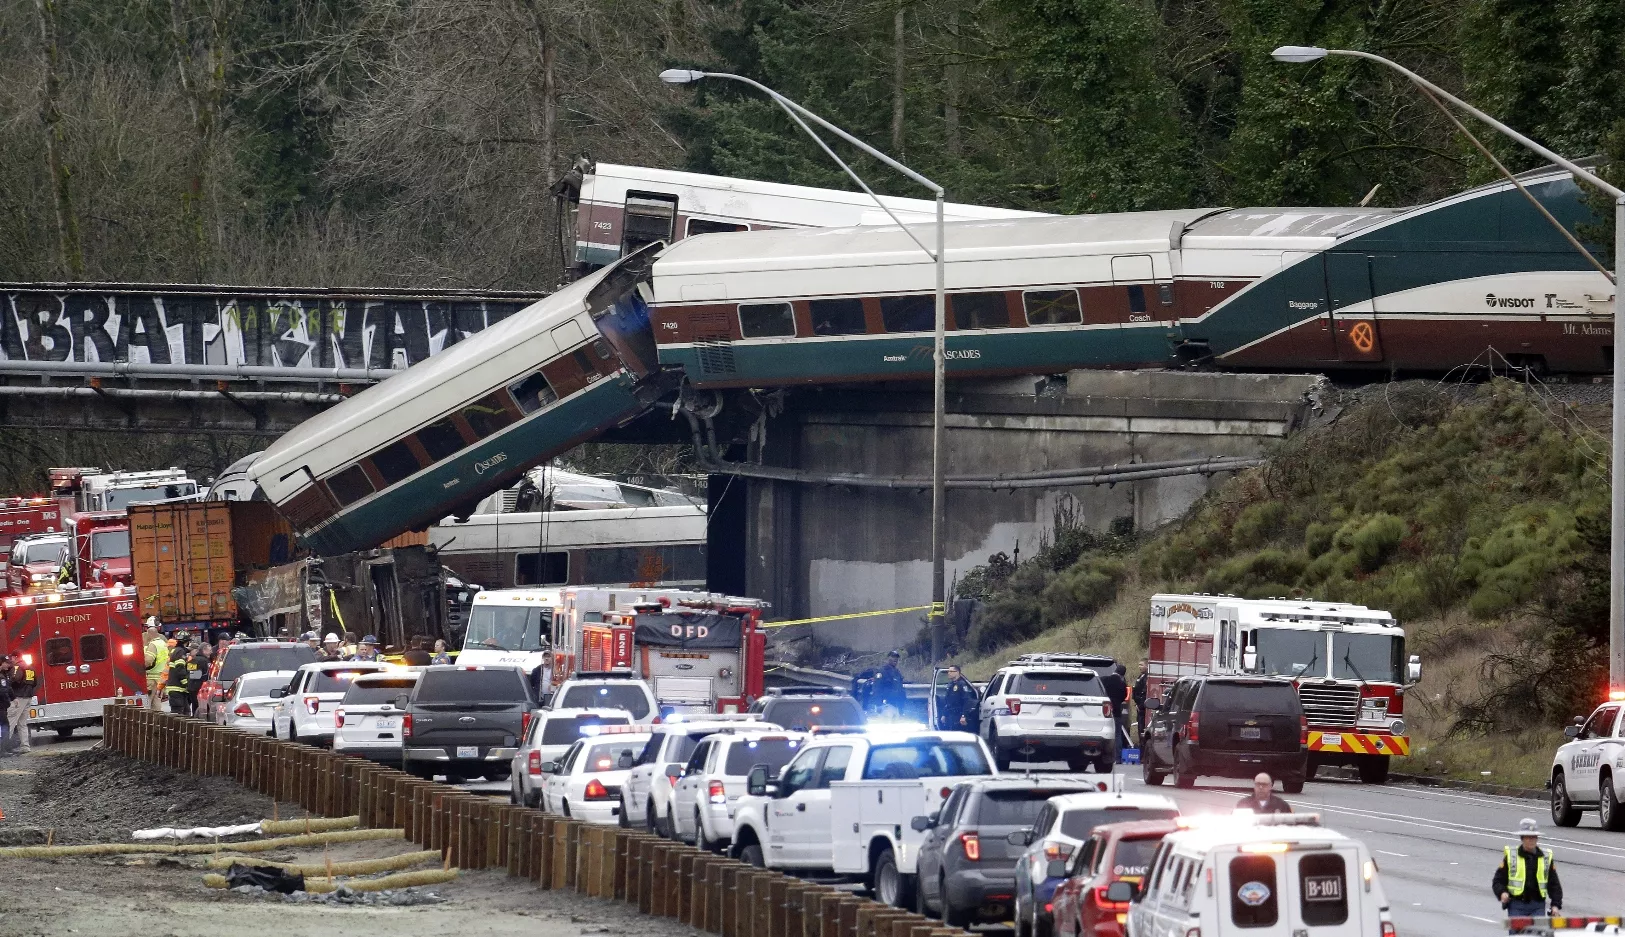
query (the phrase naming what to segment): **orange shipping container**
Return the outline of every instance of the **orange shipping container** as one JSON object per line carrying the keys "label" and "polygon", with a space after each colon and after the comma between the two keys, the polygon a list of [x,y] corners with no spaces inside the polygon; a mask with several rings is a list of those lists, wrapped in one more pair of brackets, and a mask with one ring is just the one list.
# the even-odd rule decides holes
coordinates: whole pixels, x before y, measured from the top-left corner
{"label": "orange shipping container", "polygon": [[163,622],[234,620],[238,612],[233,590],[241,573],[297,559],[291,527],[274,514],[269,503],[207,501],[164,504],[132,505],[129,509],[133,574],[142,616],[155,615]]}

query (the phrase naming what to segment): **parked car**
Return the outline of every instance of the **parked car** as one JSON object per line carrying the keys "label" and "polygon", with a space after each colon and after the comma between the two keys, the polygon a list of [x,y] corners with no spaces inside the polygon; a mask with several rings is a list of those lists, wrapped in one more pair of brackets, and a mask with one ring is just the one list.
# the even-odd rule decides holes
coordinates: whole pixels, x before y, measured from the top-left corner
{"label": "parked car", "polygon": [[272,716],[277,701],[270,696],[272,691],[284,689],[294,675],[294,671],[267,671],[244,674],[233,681],[226,693],[222,704],[216,708],[213,721],[218,724],[268,735],[272,735]]}
{"label": "parked car", "polygon": [[1098,826],[1083,847],[1075,851],[1066,865],[1067,878],[1055,890],[1051,901],[1057,937],[1125,937],[1124,927],[1130,903],[1120,897],[1116,900],[1106,897],[1113,884],[1121,882],[1140,886],[1163,838],[1179,829],[1179,824],[1169,820],[1146,820]]}
{"label": "parked car", "polygon": [[300,667],[284,689],[270,694],[275,703],[273,711],[273,732],[276,738],[319,745],[331,744],[335,729],[335,710],[354,679],[360,675],[380,672],[393,666],[382,663],[337,661],[306,664]]}
{"label": "parked car", "polygon": [[272,671],[294,671],[305,664],[320,660],[317,650],[302,642],[270,641],[239,641],[221,645],[199,692],[199,717],[209,721],[218,720],[218,711],[232,682],[244,674]]}
{"label": "parked car", "polygon": [[1313,935],[1393,935],[1395,931],[1383,883],[1371,852],[1363,843],[1322,827],[1316,814],[1264,815],[1248,825],[1223,824],[1168,833],[1157,852],[1142,889],[1124,881],[1109,885],[1107,899],[1131,901],[1126,924],[1127,937],[1153,937],[1189,933],[1200,920],[1202,934],[1256,937],[1295,937]]}
{"label": "parked car", "polygon": [[545,776],[541,769],[542,764],[559,761],[577,740],[596,735],[602,727],[629,725],[631,716],[623,710],[541,710],[534,714],[526,734],[511,762],[511,780],[510,803],[533,807],[539,805]]}
{"label": "parked car", "polygon": [[853,727],[865,725],[865,713],[857,701],[847,692],[831,688],[809,687],[791,687],[780,689],[772,689],[752,704],[748,711],[759,716],[765,722],[802,732],[829,727]]}
{"label": "parked car", "polygon": [[508,780],[513,757],[533,715],[534,703],[526,676],[518,667],[502,666],[435,665],[422,669],[403,716],[403,770],[427,779],[443,774],[451,784],[478,776],[493,781]]}
{"label": "parked car", "polygon": [[659,715],[658,705],[652,690],[646,682],[629,673],[582,673],[565,680],[548,703],[550,709],[622,709],[630,714],[633,722],[646,725],[653,724]]}
{"label": "parked car", "polygon": [[673,837],[709,851],[721,851],[732,841],[734,805],[745,794],[747,777],[754,767],[763,766],[775,776],[800,750],[808,734],[754,726],[709,735],[701,740],[675,783],[669,820],[673,825]]}
{"label": "parked car", "polygon": [[1040,775],[1029,777],[990,777],[959,784],[938,813],[925,819],[926,835],[918,850],[919,913],[940,917],[953,928],[980,922],[1000,922],[1011,919],[1015,890],[1016,860],[1026,847],[1009,841],[1010,834],[1030,829],[1050,798],[1062,794],[1101,790],[1106,782],[1093,776]]}
{"label": "parked car", "polygon": [[1554,752],[1550,782],[1551,812],[1554,824],[1569,827],[1579,824],[1583,811],[1596,810],[1602,828],[1613,831],[1625,831],[1625,762],[1625,703],[1610,702],[1600,706],[1586,720],[1576,716],[1575,723],[1564,730],[1568,741]]}
{"label": "parked car", "polygon": [[1092,661],[1110,662],[1110,658],[1081,656],[1035,655],[1017,659],[994,674],[980,703],[979,730],[994,755],[999,770],[1007,770],[1013,760],[1032,762],[1065,761],[1072,771],[1081,771],[1092,765],[1098,773],[1110,773],[1116,759],[1116,726],[1110,699]]}
{"label": "parked car", "polygon": [[692,756],[700,741],[713,733],[737,730],[779,729],[750,715],[722,715],[668,723],[648,728],[650,739],[638,756],[622,787],[623,810],[620,815],[624,825],[642,822],[649,831],[668,838],[673,836],[672,813],[672,795],[676,778]]}
{"label": "parked car", "polygon": [[1290,679],[1246,676],[1192,676],[1178,680],[1160,702],[1154,701],[1147,731],[1149,742],[1142,744],[1141,759],[1144,782],[1158,787],[1171,774],[1177,787],[1192,787],[1198,776],[1250,778],[1263,771],[1280,780],[1286,793],[1301,793],[1307,776],[1308,724],[1297,689]]}
{"label": "parked car", "polygon": [[600,735],[583,738],[574,743],[559,762],[543,763],[542,809],[562,816],[602,825],[620,824],[621,817],[620,788],[639,750],[648,740],[648,735],[640,732],[641,726],[631,725],[623,727],[606,727]]}
{"label": "parked car", "polygon": [[1051,798],[1041,810],[1031,829],[1013,836],[1027,846],[1016,863],[1015,917],[1017,937],[1050,937],[1053,933],[1052,898],[1055,888],[1066,878],[1065,863],[1092,835],[1096,827],[1106,824],[1137,820],[1172,819],[1179,816],[1178,804],[1163,795],[1093,792],[1061,795]]}
{"label": "parked car", "polygon": [[351,682],[334,711],[333,749],[340,753],[360,756],[383,764],[400,765],[402,757],[402,735],[405,710],[403,705],[418,682],[418,674],[409,670],[387,670],[357,676]]}

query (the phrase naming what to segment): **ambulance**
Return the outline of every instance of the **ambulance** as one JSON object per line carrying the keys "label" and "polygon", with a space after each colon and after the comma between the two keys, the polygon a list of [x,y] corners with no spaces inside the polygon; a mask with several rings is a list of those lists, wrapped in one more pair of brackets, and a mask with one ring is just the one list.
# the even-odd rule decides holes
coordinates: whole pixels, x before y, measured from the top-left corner
{"label": "ambulance", "polygon": [[7,597],[0,603],[0,652],[19,654],[23,666],[35,671],[36,687],[28,709],[30,723],[36,730],[51,729],[65,739],[77,728],[101,724],[104,708],[109,705],[141,707],[147,706],[142,632],[134,590],[118,584],[107,589],[68,590]]}

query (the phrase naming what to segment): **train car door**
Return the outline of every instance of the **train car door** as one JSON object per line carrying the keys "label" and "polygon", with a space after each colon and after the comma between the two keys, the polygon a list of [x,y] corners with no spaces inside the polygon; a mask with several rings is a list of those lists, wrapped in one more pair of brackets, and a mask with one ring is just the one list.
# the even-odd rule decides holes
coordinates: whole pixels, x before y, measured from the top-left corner
{"label": "train car door", "polygon": [[622,228],[621,256],[628,256],[647,245],[658,242],[671,243],[674,238],[678,204],[677,196],[660,193],[629,191],[626,198]]}
{"label": "train car door", "polygon": [[1165,280],[1159,283],[1156,276],[1153,259],[1150,255],[1124,255],[1111,257],[1113,283],[1125,290],[1129,323],[1139,323],[1155,321],[1172,321],[1176,316],[1172,284]]}
{"label": "train car door", "polygon": [[1355,362],[1374,362],[1384,360],[1375,306],[1370,257],[1363,253],[1348,253],[1328,251],[1322,254],[1329,312],[1338,360]]}

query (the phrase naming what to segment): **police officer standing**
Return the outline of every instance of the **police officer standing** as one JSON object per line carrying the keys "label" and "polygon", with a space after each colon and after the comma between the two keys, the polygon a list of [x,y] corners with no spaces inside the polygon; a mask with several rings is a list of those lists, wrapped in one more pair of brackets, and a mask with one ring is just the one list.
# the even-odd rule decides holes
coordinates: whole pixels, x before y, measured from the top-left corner
{"label": "police officer standing", "polygon": [[1136,725],[1136,741],[1143,749],[1147,713],[1146,704],[1148,696],[1148,660],[1142,659],[1139,663],[1139,673],[1133,685],[1131,695],[1135,707]]}
{"label": "police officer standing", "polygon": [[1503,847],[1503,861],[1497,869],[1492,882],[1492,890],[1510,917],[1546,917],[1548,903],[1553,914],[1560,912],[1562,903],[1562,889],[1551,850],[1539,846],[1539,830],[1535,820],[1526,818],[1520,821],[1518,830],[1520,842],[1516,850],[1510,845]]}
{"label": "police officer standing", "polygon": [[1116,729],[1114,746],[1120,760],[1122,750],[1130,746],[1127,739],[1127,716],[1126,709],[1129,692],[1124,669],[1120,663],[1114,663],[1111,669],[1101,674],[1101,679],[1111,704],[1114,725]]}
{"label": "police officer standing", "polygon": [[938,716],[938,729],[946,731],[958,731],[979,732],[978,708],[980,699],[974,687],[964,678],[958,665],[951,665],[946,669],[947,685],[940,691],[937,710]]}
{"label": "police officer standing", "polygon": [[10,704],[6,711],[8,745],[19,754],[31,751],[31,732],[29,724],[29,708],[37,686],[37,675],[28,662],[18,659],[14,663],[9,683],[11,696]]}
{"label": "police officer standing", "polygon": [[891,708],[890,716],[895,717],[902,714],[906,700],[903,677],[899,668],[900,653],[894,650],[888,653],[886,663],[878,672],[874,681],[871,698],[878,710],[884,714],[887,707]]}
{"label": "police officer standing", "polygon": [[12,700],[10,684],[14,666],[11,656],[0,654],[0,754],[8,753],[10,738],[9,725],[4,722],[5,716],[9,711]]}

